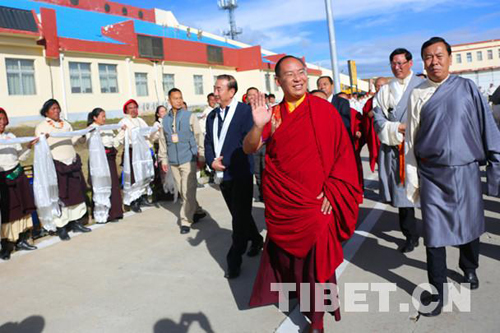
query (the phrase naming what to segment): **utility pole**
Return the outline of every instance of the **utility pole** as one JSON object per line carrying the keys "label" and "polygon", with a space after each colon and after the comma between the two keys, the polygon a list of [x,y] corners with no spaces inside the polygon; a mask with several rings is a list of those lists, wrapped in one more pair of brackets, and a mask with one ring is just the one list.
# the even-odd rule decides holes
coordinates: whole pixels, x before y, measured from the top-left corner
{"label": "utility pole", "polygon": [[333,0],[325,0],[326,12],[327,16],[330,46],[331,60],[333,76],[334,84],[334,93],[341,93],[340,77],[338,67],[337,55],[336,42],[333,13],[332,8],[332,4]]}

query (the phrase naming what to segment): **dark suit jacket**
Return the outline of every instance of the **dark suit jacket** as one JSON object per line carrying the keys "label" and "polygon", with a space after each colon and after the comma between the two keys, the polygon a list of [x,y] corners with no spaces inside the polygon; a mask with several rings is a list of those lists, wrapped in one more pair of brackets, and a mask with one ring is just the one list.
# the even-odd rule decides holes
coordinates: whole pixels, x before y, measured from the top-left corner
{"label": "dark suit jacket", "polygon": [[350,104],[347,100],[336,95],[335,94],[332,98],[332,103],[335,108],[336,108],[340,115],[349,135],[351,134],[350,126],[351,120]]}
{"label": "dark suit jacket", "polygon": [[[253,126],[253,120],[251,107],[238,101],[236,110],[228,129],[228,131],[221,153],[223,157],[222,163],[226,168],[223,180],[231,180],[237,178],[242,178],[253,175],[254,164],[252,155],[245,154],[243,150],[243,140]],[[217,133],[213,133],[213,124],[219,108],[216,108],[208,114],[206,124],[205,149],[205,157],[207,165],[211,166],[215,158],[215,151],[213,139],[213,135],[217,135]]]}

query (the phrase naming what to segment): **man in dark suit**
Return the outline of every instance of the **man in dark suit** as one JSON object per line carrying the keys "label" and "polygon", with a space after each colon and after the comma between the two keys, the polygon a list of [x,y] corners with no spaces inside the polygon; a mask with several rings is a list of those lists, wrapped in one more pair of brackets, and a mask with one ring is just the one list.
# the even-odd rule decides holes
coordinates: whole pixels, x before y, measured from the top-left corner
{"label": "man in dark suit", "polygon": [[238,89],[236,79],[230,75],[219,75],[213,89],[219,107],[213,110],[207,117],[205,142],[205,155],[207,164],[216,172],[216,181],[220,186],[224,199],[231,213],[232,219],[232,244],[227,256],[228,270],[225,277],[232,279],[238,277],[241,270],[242,256],[245,252],[250,240],[251,246],[247,256],[257,256],[263,246],[263,238],[259,233],[252,215],[253,179],[253,156],[245,154],[242,147],[244,138],[253,126],[252,112],[250,106],[239,102],[234,97]]}
{"label": "man in dark suit", "polygon": [[323,91],[327,96],[327,100],[331,102],[341,116],[343,122],[349,134],[351,133],[350,125],[351,121],[351,117],[350,106],[348,101],[338,96],[333,94],[333,81],[331,77],[327,76],[321,76],[317,81],[317,88]]}

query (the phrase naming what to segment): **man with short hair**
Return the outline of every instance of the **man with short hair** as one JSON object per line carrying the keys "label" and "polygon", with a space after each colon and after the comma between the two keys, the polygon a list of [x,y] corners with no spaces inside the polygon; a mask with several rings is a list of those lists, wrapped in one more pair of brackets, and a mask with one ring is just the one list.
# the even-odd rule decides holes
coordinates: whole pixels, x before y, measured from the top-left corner
{"label": "man with short hair", "polygon": [[[271,290],[272,283],[293,283],[299,291],[305,283],[310,288],[307,296],[298,301],[310,298],[310,310],[305,313],[311,322],[310,332],[323,332],[323,313],[314,300],[316,283],[336,283],[335,270],[343,259],[341,242],[352,235],[356,223],[361,196],[355,162],[351,140],[340,117],[330,102],[307,93],[307,69],[302,59],[292,56],[285,56],[277,62],[275,69],[277,83],[284,91],[284,100],[270,110],[266,106],[263,94],[252,106],[254,124],[244,141],[244,151],[250,154],[256,151],[266,142],[267,163],[263,185],[267,231],[267,239],[259,270],[253,289],[250,306],[260,306],[278,302],[278,293]],[[338,308],[333,313],[336,320],[340,319]],[[336,299],[336,288],[331,296]],[[303,310],[306,304],[301,304]]]}
{"label": "man with short hair", "polygon": [[406,146],[407,177],[406,186],[408,199],[414,203],[420,199],[427,259],[427,271],[430,284],[437,289],[438,295],[434,295],[423,303],[437,302],[437,306],[431,312],[421,312],[426,316],[435,316],[440,314],[445,301],[447,276],[446,246],[457,246],[460,251],[459,266],[464,272],[464,282],[470,284],[470,289],[478,289],[479,282],[476,272],[478,268],[480,237],[485,232],[484,209],[480,166],[486,164],[487,186],[488,195],[500,197],[500,134],[486,100],[480,93],[473,81],[449,73],[452,57],[451,47],[443,38],[433,37],[422,45],[421,55],[429,78],[413,90],[409,101]]}
{"label": "man with short hair", "polygon": [[219,106],[210,113],[207,119],[207,132],[205,138],[205,154],[207,162],[216,173],[216,181],[220,186],[223,196],[232,216],[232,244],[227,255],[227,261],[228,269],[226,273],[227,279],[233,279],[239,276],[241,271],[242,257],[246,250],[250,240],[251,246],[247,256],[255,256],[259,254],[263,246],[263,237],[260,235],[252,215],[253,179],[253,155],[244,153],[242,145],[244,138],[253,125],[251,108],[247,105],[237,101],[234,97],[238,90],[237,82],[232,75],[219,75],[214,86],[214,95]]}
{"label": "man with short hair", "polygon": [[375,97],[376,106],[374,110],[374,126],[381,143],[379,154],[379,191],[382,201],[389,203],[399,211],[399,226],[406,240],[398,249],[404,253],[411,252],[418,244],[419,235],[417,231],[415,215],[415,204],[407,200],[404,185],[405,181],[404,168],[404,139],[406,124],[408,100],[412,89],[424,81],[415,75],[411,69],[413,64],[411,52],[403,48],[397,48],[389,56],[391,69],[395,77],[390,83],[381,87]]}
{"label": "man with short hair", "polygon": [[182,199],[182,206],[180,212],[180,218],[181,224],[180,233],[185,234],[190,232],[191,225],[207,215],[199,205],[196,199],[197,180],[196,179],[197,163],[200,158],[203,163],[204,151],[203,134],[200,129],[197,117],[192,113],[184,108],[182,94],[180,90],[176,88],[172,88],[168,93],[169,102],[172,107],[168,114],[163,117],[163,130],[160,130],[159,149],[159,158],[163,172],[168,172],[169,164],[178,191]]}
{"label": "man with short hair", "polygon": [[331,77],[327,76],[321,76],[317,81],[317,88],[325,92],[326,95],[329,102],[332,103],[335,108],[339,113],[346,128],[348,133],[351,133],[350,123],[351,117],[349,101],[339,97],[338,95],[333,94],[333,81]]}
{"label": "man with short hair", "polygon": [[259,95],[259,91],[258,89],[254,87],[251,87],[247,89],[246,94],[246,104],[250,105],[253,100],[254,102]]}
{"label": "man with short hair", "polygon": [[206,132],[206,119],[208,115],[216,106],[216,102],[215,98],[214,93],[209,93],[207,96],[207,101],[208,105],[201,114],[200,113],[199,120],[200,128],[203,134],[207,133]]}
{"label": "man with short hair", "polygon": [[[375,165],[378,164],[378,158],[380,147],[380,141],[375,130],[374,125],[373,116],[374,118],[374,112],[373,110],[376,105],[374,96],[367,100],[363,108],[363,112],[362,127],[369,152],[369,162],[372,173],[375,171]],[[377,94],[382,86],[388,83],[388,78],[380,77],[375,80],[375,90]]]}
{"label": "man with short hair", "polygon": [[272,107],[273,106],[276,104],[276,96],[273,94],[269,94],[269,103]]}

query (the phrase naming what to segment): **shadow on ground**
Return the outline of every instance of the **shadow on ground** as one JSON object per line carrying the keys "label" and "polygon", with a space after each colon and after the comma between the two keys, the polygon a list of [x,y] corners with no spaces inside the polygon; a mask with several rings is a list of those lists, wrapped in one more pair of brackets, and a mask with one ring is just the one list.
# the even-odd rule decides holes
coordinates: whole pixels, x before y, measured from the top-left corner
{"label": "shadow on ground", "polygon": [[197,313],[183,313],[180,318],[178,322],[176,322],[170,319],[162,319],[158,321],[155,325],[153,329],[153,333],[187,333],[193,324],[197,323],[205,333],[215,333],[211,326],[210,322],[204,313],[199,312]]}
{"label": "shadow on ground", "polygon": [[45,319],[42,317],[37,315],[35,316],[31,316],[25,319],[19,323],[15,323],[11,322],[3,324],[0,328],[0,333],[39,333],[43,332],[45,325]]}

